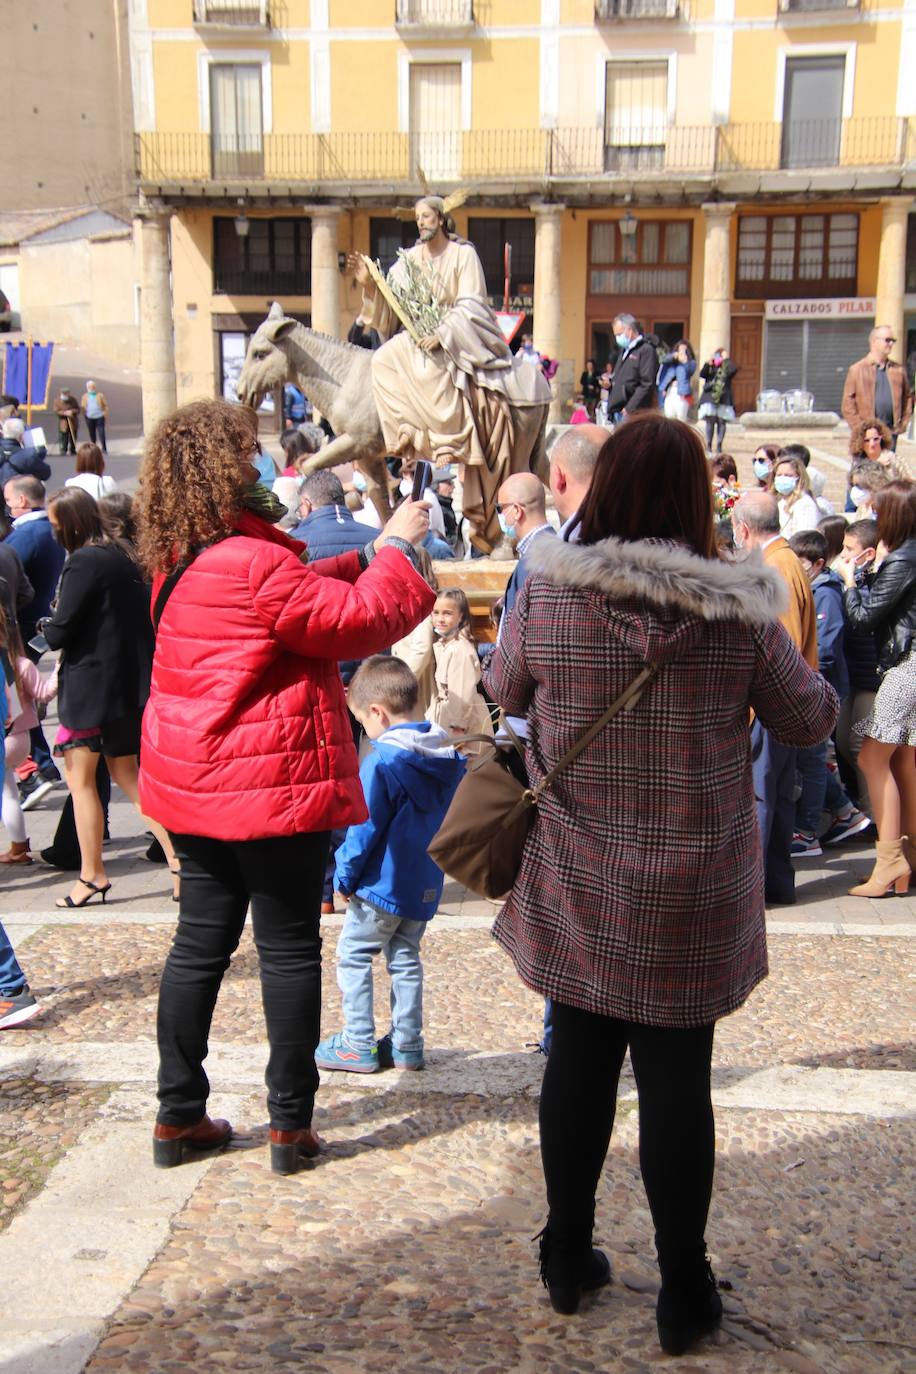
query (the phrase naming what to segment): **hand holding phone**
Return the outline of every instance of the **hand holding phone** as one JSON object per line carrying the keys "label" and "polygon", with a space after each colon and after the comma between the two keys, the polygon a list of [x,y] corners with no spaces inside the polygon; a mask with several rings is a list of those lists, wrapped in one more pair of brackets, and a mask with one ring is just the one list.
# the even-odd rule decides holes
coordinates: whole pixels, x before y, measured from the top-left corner
{"label": "hand holding phone", "polygon": [[416,501],[422,500],[425,492],[430,485],[433,474],[432,464],[425,460],[418,460],[415,467],[413,478],[413,485],[411,495],[411,500]]}

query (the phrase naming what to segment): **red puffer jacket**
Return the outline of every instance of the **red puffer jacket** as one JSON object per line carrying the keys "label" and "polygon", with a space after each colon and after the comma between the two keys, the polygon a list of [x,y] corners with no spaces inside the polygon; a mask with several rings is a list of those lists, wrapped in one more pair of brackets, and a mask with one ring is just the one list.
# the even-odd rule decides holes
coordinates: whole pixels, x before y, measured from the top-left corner
{"label": "red puffer jacket", "polygon": [[411,630],[431,611],[435,595],[398,549],[384,547],[362,573],[356,551],[306,567],[299,560],[302,549],[256,516],[244,514],[237,525],[241,534],[204,550],[175,586],[159,624],[150,695],[143,721],[140,797],[143,811],[171,831],[231,840],[284,836],[361,823],[367,816],[337,660],[362,658],[389,646]]}

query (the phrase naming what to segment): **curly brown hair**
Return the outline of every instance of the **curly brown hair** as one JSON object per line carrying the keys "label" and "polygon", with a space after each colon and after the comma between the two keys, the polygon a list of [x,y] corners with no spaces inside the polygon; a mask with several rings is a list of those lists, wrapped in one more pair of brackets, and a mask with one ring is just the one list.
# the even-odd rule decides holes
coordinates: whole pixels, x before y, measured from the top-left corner
{"label": "curly brown hair", "polygon": [[231,530],[249,480],[242,461],[253,454],[257,444],[257,418],[254,410],[219,399],[194,401],[178,409],[159,423],[147,444],[140,474],[140,489],[137,505],[138,552],[149,575],[170,571],[176,563],[188,560],[197,549],[225,537]]}
{"label": "curly brown hair", "polygon": [[849,452],[852,458],[865,456],[865,433],[871,429],[876,429],[881,437],[881,451],[891,450],[893,446],[893,438],[890,430],[886,424],[877,418],[873,417],[860,422],[853,427],[850,437]]}

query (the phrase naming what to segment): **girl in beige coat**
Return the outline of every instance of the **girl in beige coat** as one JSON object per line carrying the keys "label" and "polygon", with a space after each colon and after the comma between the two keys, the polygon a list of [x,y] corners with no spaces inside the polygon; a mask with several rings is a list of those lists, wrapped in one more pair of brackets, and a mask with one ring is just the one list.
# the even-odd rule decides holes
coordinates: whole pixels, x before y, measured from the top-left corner
{"label": "girl in beige coat", "polygon": [[[432,626],[437,639],[434,644],[435,678],[433,697],[426,714],[427,719],[441,726],[454,736],[493,733],[492,722],[485,701],[478,688],[481,678],[480,663],[470,629],[470,609],[465,592],[451,587],[440,592],[432,611]],[[480,745],[470,745],[465,752],[478,754]]]}

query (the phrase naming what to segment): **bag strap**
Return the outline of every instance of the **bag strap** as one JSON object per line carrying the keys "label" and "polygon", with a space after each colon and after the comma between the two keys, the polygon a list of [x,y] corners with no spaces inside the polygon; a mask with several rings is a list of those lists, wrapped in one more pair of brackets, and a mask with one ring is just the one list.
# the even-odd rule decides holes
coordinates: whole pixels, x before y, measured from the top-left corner
{"label": "bag strap", "polygon": [[608,708],[602,715],[535,786],[526,790],[523,796],[503,823],[504,827],[512,823],[523,809],[536,805],[541,794],[552,785],[558,776],[573,763],[604,727],[621,711],[632,709],[640,698],[645,687],[657,673],[658,665],[647,665]]}
{"label": "bag strap", "polygon": [[[176,566],[173,570],[164,580],[161,586],[152,610],[152,617],[154,632],[158,630],[162,615],[168,601],[181,578],[199,555],[207,548],[213,547],[213,543],[196,548],[188,560]],[[231,538],[241,532],[233,530],[222,538]]]}

